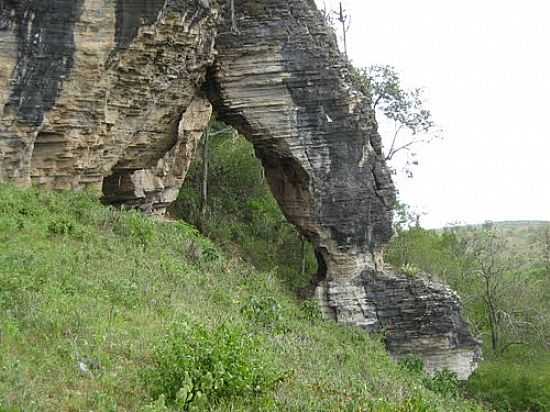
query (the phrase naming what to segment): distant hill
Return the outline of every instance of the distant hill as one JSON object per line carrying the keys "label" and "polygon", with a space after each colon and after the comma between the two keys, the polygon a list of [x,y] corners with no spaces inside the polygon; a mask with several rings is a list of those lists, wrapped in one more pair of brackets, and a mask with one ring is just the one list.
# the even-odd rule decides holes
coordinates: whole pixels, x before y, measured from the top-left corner
{"label": "distant hill", "polygon": [[[488,220],[486,223],[474,224],[454,225],[451,227],[456,228],[472,228],[481,227],[485,224],[490,223],[498,228],[502,229],[506,229],[511,228],[511,229],[530,228],[540,228],[541,226],[550,225],[550,221],[538,220],[527,220],[505,221],[492,221]],[[443,230],[448,228],[451,226],[447,226],[439,229],[436,230]]]}
{"label": "distant hill", "polygon": [[498,233],[507,240],[509,249],[512,254],[525,257],[527,260],[539,258],[545,248],[550,248],[550,221],[536,220],[518,220],[516,221],[488,221],[483,224],[460,225],[438,229],[438,232],[451,229],[458,232],[479,230],[486,224],[490,223],[495,227]]}

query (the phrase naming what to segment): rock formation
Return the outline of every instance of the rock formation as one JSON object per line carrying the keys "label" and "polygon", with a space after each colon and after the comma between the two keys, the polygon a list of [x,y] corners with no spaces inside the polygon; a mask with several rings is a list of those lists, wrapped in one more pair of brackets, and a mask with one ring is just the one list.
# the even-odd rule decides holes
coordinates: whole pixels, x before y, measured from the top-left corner
{"label": "rock formation", "polygon": [[412,352],[424,358],[429,370],[447,367],[466,377],[475,369],[479,356],[479,343],[472,338],[461,316],[459,298],[446,287],[419,279],[414,279],[383,269],[382,249],[392,235],[392,214],[395,192],[385,161],[370,100],[354,89],[349,68],[339,52],[333,32],[326,25],[312,0],[235,0],[235,21],[225,0],[0,0],[0,180],[52,189],[99,190],[107,202],[132,206],[160,214],[175,199],[195,152],[197,143],[214,107],[219,117],[248,137],[263,163],[270,187],[287,217],[316,247],[322,281],[316,291],[327,314],[338,321],[385,332],[390,350],[398,357]]}

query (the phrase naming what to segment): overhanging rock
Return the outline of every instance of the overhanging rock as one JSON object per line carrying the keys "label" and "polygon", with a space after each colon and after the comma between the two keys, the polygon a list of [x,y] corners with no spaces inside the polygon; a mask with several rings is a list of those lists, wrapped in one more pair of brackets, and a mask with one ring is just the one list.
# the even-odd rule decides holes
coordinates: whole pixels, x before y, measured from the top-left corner
{"label": "overhanging rock", "polygon": [[159,214],[174,199],[184,179],[213,106],[221,118],[237,128],[254,144],[273,192],[288,219],[316,246],[322,280],[317,292],[328,313],[338,321],[385,332],[390,350],[397,356],[413,352],[424,358],[430,371],[446,366],[465,378],[474,369],[479,357],[479,345],[471,336],[461,316],[459,297],[443,286],[393,273],[383,268],[382,250],[392,235],[392,211],[396,193],[384,160],[371,101],[354,88],[348,66],[338,51],[334,34],[326,25],[312,0],[235,0],[235,22],[231,22],[227,2],[199,0],[51,0],[2,1],[0,5],[0,180],[52,189],[97,190],[111,203],[126,204]]}

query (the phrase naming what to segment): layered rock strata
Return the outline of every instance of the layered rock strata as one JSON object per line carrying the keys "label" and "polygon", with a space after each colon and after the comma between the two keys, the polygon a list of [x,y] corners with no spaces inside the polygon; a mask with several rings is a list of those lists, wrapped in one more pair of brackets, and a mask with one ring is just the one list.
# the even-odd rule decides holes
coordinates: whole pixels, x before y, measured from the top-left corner
{"label": "layered rock strata", "polygon": [[[210,116],[210,104],[201,91],[208,67],[213,61],[217,18],[215,13],[193,1],[81,0],[40,0],[10,1],[2,0],[0,42],[0,82],[3,86],[0,126],[0,180],[55,189],[104,189],[106,198],[115,202],[127,202],[148,209],[161,208],[174,200],[193,154],[193,150]],[[178,162],[171,160],[177,150]]]}
{"label": "layered rock strata", "polygon": [[430,370],[448,366],[465,378],[477,364],[478,346],[461,318],[458,297],[444,287],[383,270],[382,249],[392,235],[392,214],[395,192],[384,158],[371,101],[354,88],[348,65],[338,51],[335,37],[311,0],[235,0],[235,11],[229,9],[229,2],[202,0],[23,0],[0,0],[0,180],[52,189],[101,190],[105,201],[160,213],[175,199],[195,152],[197,143],[214,107],[219,117],[249,137],[262,161],[269,184],[285,215],[316,247],[322,281],[317,292],[328,314],[339,321],[386,333],[389,349],[397,356],[414,352],[425,359]]}
{"label": "layered rock strata", "polygon": [[432,373],[444,369],[453,370],[460,379],[467,379],[477,367],[481,359],[479,343],[470,333],[468,326],[460,315],[461,311],[461,303],[457,294],[441,283],[435,282],[423,277],[412,278],[388,269],[381,271],[367,269],[358,277],[347,281],[335,280],[324,280],[315,291],[325,316],[344,324],[359,326],[368,331],[383,333],[390,353],[397,359],[413,356],[423,359],[427,372]]}

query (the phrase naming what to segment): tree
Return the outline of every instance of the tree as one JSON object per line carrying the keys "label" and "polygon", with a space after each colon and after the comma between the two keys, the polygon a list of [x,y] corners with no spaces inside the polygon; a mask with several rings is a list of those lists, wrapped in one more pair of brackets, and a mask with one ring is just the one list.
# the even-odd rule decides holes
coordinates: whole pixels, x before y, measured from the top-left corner
{"label": "tree", "polygon": [[478,283],[478,291],[484,310],[485,318],[490,336],[491,349],[495,354],[500,355],[510,347],[516,345],[546,344],[548,340],[549,320],[547,313],[547,306],[544,299],[540,281],[531,277],[529,273],[524,270],[524,263],[521,256],[515,255],[505,236],[498,232],[494,225],[486,222],[480,229],[470,231],[464,235],[464,253],[470,264],[468,273],[471,281]]}
{"label": "tree", "polygon": [[516,243],[512,244],[509,233],[498,229],[498,226],[488,223],[481,226],[460,226],[448,228],[443,231],[426,230],[416,227],[409,217],[408,223],[391,242],[386,254],[387,261],[398,268],[412,270],[419,273],[428,273],[449,284],[463,299],[467,317],[476,334],[487,337],[488,345],[494,355],[500,356],[510,348],[520,345],[527,346],[531,349],[550,348],[550,311],[547,278],[540,276],[539,262],[534,260],[523,250],[519,250]]}
{"label": "tree", "polygon": [[203,136],[202,149],[202,171],[200,191],[201,192],[200,201],[200,229],[204,234],[205,232],[208,210],[208,189],[209,153],[209,143],[210,127],[207,127],[205,131]]}
{"label": "tree", "polygon": [[231,21],[231,32],[236,34],[240,33],[239,32],[236,22],[235,11],[235,5],[234,0],[230,0]]}
{"label": "tree", "polygon": [[399,75],[394,67],[387,65],[374,65],[354,70],[354,80],[359,89],[370,97],[374,109],[381,114],[393,124],[393,131],[389,141],[390,143],[385,149],[385,161],[392,162],[398,153],[407,152],[407,158],[404,170],[408,177],[412,177],[412,168],[418,164],[415,149],[419,144],[428,143],[440,137],[440,130],[437,129],[430,110],[425,107],[424,90],[419,88],[409,90],[402,87]]}
{"label": "tree", "polygon": [[339,10],[335,12],[337,19],[341,26],[344,51],[344,54],[347,60],[348,58],[347,35],[350,27],[351,21],[350,17],[344,9],[341,2],[339,2]]}
{"label": "tree", "polygon": [[208,218],[208,188],[209,166],[209,145],[210,137],[213,137],[224,134],[228,135],[232,135],[236,132],[233,128],[225,126],[213,120],[206,129],[203,135],[202,144],[201,162],[202,166],[201,170],[200,193],[200,204],[199,208],[200,212],[199,216],[199,228],[201,232],[206,233],[207,222]]}
{"label": "tree", "polygon": [[491,338],[491,346],[494,353],[500,348],[501,326],[503,320],[501,304],[502,291],[505,287],[506,273],[511,270],[510,261],[500,254],[506,247],[504,240],[498,237],[495,230],[490,224],[486,224],[481,231],[472,232],[471,236],[465,241],[465,255],[471,259],[472,263],[471,275],[480,278],[482,285],[480,292],[487,316],[488,325]]}
{"label": "tree", "polygon": [[[337,10],[327,10],[326,2],[323,0],[323,5],[320,10],[325,21],[328,26],[332,27],[336,32],[341,30],[342,34],[342,44],[345,57],[347,59],[349,58],[348,51],[347,39],[347,35],[351,26],[351,17],[344,8],[341,1],[339,2],[339,6]],[[337,23],[342,27],[337,28]]]}

